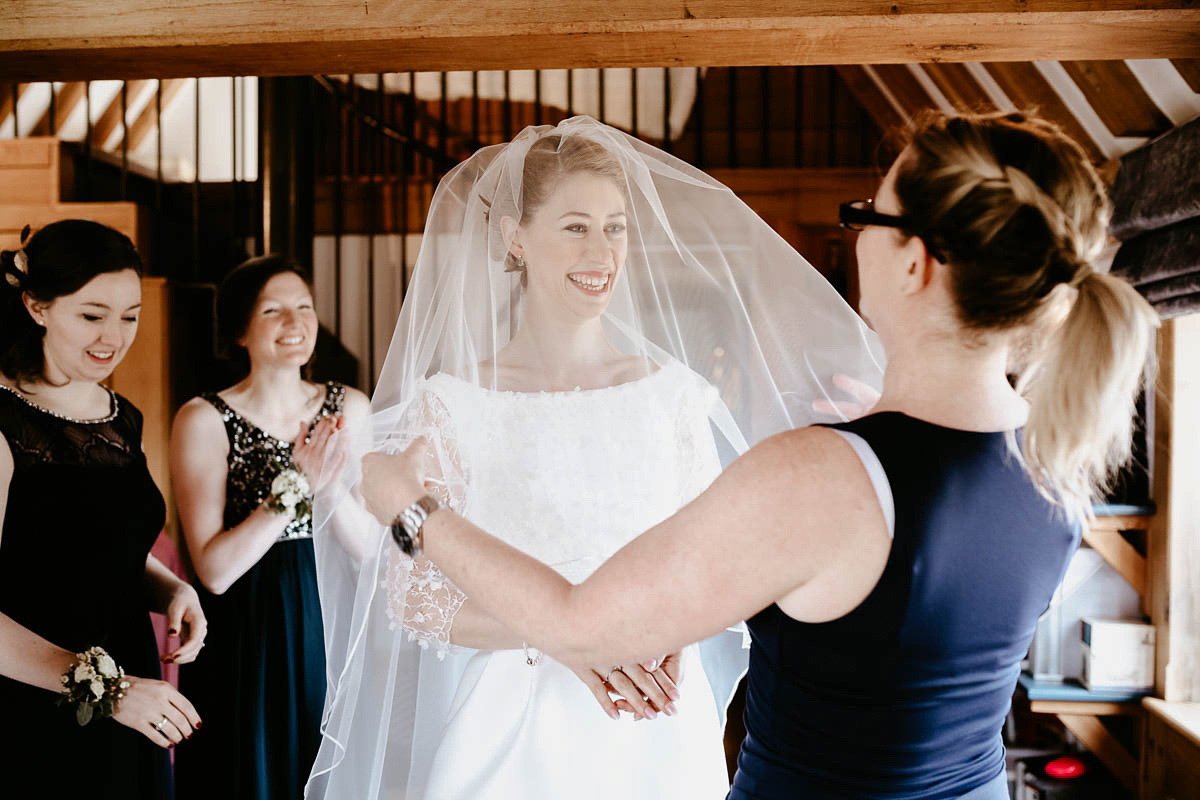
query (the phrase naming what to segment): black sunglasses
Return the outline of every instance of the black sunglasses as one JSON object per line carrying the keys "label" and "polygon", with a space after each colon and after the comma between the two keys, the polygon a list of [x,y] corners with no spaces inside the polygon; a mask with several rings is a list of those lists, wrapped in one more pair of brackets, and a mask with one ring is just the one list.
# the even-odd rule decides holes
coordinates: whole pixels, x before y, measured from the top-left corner
{"label": "black sunglasses", "polygon": [[934,249],[929,244],[927,239],[919,233],[909,217],[887,214],[875,211],[870,200],[841,203],[839,207],[839,223],[841,227],[854,231],[861,231],[870,226],[878,226],[896,228],[922,239],[929,254],[939,261],[945,263],[945,259]]}

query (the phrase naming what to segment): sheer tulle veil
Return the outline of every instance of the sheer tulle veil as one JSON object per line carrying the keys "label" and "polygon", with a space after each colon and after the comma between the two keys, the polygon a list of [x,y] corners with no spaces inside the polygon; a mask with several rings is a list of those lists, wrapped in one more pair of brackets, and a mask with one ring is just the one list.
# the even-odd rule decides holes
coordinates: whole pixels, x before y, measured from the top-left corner
{"label": "sheer tulle veil", "polygon": [[[840,372],[878,387],[882,378],[882,352],[874,336],[824,278],[724,185],[675,157],[588,117],[574,117],[557,125],[525,128],[511,143],[484,148],[446,174],[434,194],[417,261],[365,425],[343,434],[349,467],[317,497],[314,514],[319,581],[327,646],[328,685],[321,747],[305,795],[324,798],[419,798],[457,687],[473,651],[435,646],[400,629],[385,583],[412,579],[385,530],[361,511],[354,496],[360,454],[371,449],[398,449],[420,434],[434,442],[431,470],[446,498],[471,491],[452,437],[435,430],[425,391],[430,377],[440,373],[494,391],[496,370],[480,370],[507,344],[521,324],[524,293],[519,272],[512,271],[502,219],[520,220],[526,158],[535,142],[552,135],[559,150],[577,136],[599,147],[618,166],[627,219],[628,254],[602,318],[604,332],[615,349],[712,386],[708,425],[723,463],[769,435],[817,421],[835,421],[813,412],[813,401],[835,397],[831,378]],[[745,663],[741,634],[725,633],[703,644],[701,660],[722,713]]]}

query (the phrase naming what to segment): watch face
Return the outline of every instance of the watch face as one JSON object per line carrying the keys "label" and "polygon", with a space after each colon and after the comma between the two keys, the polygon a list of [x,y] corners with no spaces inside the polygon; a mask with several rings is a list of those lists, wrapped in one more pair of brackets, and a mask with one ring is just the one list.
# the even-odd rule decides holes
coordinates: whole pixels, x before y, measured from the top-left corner
{"label": "watch face", "polygon": [[393,523],[390,527],[392,537],[403,553],[408,555],[412,555],[412,539],[403,527],[401,523],[398,521]]}

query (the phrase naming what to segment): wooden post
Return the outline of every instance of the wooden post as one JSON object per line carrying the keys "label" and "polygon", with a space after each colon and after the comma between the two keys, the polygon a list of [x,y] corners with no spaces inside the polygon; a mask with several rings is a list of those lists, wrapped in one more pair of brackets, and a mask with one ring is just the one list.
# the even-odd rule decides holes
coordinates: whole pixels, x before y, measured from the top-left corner
{"label": "wooden post", "polygon": [[1200,315],[1190,315],[1165,322],[1159,334],[1157,354],[1159,371],[1155,401],[1154,494],[1158,509],[1149,529],[1150,612],[1157,628],[1156,693],[1169,702],[1200,702],[1200,356]]}

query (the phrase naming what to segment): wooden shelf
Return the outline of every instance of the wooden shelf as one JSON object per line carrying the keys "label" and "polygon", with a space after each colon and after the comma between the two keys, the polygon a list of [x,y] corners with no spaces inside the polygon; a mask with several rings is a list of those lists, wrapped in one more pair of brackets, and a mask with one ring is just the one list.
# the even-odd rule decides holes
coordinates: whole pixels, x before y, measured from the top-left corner
{"label": "wooden shelf", "polygon": [[[1139,788],[1138,758],[1113,736],[1099,718],[1105,716],[1142,716],[1142,698],[1140,694],[1104,691],[1090,692],[1078,684],[1038,682],[1023,674],[1019,682],[1029,698],[1029,707],[1032,712],[1054,714],[1071,733],[1106,766],[1131,795],[1136,796]],[[1127,530],[1149,530],[1155,509],[1130,506],[1096,506],[1092,521],[1083,529],[1082,540],[1094,550],[1145,599],[1147,590],[1146,560],[1120,533]]]}

